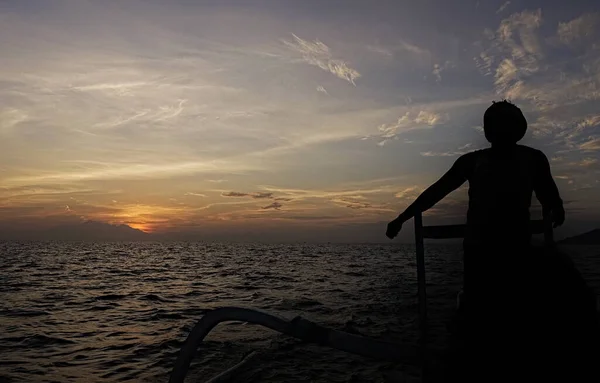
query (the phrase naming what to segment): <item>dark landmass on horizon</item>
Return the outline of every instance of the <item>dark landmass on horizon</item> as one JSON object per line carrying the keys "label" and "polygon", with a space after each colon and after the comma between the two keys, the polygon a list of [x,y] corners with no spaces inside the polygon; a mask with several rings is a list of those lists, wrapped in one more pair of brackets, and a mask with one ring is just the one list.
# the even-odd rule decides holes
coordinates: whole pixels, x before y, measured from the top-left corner
{"label": "dark landmass on horizon", "polygon": [[11,233],[3,233],[0,238],[5,240],[44,241],[135,241],[150,240],[150,235],[142,231],[133,228],[127,225],[114,225],[97,221],[85,221],[85,222],[65,224],[44,229],[32,230],[28,232],[21,230]]}
{"label": "dark landmass on horizon", "polygon": [[[365,224],[342,224],[324,228],[317,226],[292,227],[264,228],[250,225],[249,227],[234,227],[229,230],[217,230],[208,228],[185,232],[147,233],[126,225],[114,225],[97,221],[86,221],[57,225],[49,228],[33,230],[3,228],[0,232],[0,240],[9,241],[62,241],[113,242],[132,241],[172,242],[179,241],[185,242],[280,243],[363,243],[386,244],[414,244],[414,233],[412,225],[407,225],[399,239],[392,241],[385,237],[384,233],[387,222],[380,222]],[[588,245],[600,245],[600,229],[588,230],[572,227],[569,233],[557,231],[557,243],[567,245],[575,244]],[[431,244],[461,243],[461,239],[453,240],[427,240]],[[540,238],[534,237],[534,243],[539,242]]]}

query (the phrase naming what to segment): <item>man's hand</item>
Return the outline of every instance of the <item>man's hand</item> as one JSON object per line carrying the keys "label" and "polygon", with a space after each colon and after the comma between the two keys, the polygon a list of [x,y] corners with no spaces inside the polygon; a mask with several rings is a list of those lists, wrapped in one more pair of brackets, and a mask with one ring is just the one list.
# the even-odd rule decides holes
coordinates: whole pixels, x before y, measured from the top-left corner
{"label": "man's hand", "polygon": [[553,228],[556,228],[564,223],[565,219],[565,212],[564,208],[561,206],[551,211],[551,217],[553,224]]}
{"label": "man's hand", "polygon": [[390,222],[387,227],[386,236],[391,239],[395,238],[400,231],[402,227],[403,221],[402,221],[398,218],[396,218],[396,219]]}

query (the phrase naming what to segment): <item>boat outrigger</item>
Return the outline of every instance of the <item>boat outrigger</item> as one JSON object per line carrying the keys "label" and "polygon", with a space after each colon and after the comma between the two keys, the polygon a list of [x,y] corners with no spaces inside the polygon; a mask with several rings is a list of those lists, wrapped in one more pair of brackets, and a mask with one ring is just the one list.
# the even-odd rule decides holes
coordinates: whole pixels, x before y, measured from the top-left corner
{"label": "boat outrigger", "polygon": [[[194,327],[188,336],[178,356],[170,377],[169,383],[183,383],[192,360],[205,337],[219,323],[230,321],[240,321],[263,326],[283,334],[308,342],[358,355],[382,360],[417,363],[422,366],[421,382],[427,381],[429,361],[433,358],[444,358],[445,350],[432,347],[428,342],[427,307],[424,248],[424,239],[443,239],[464,237],[466,225],[423,226],[421,214],[414,217],[418,282],[419,322],[420,340],[415,344],[397,344],[324,327],[301,317],[289,320],[253,309],[234,307],[224,307],[207,312]],[[531,225],[532,234],[544,234],[545,246],[554,246],[552,226],[549,220],[534,220]],[[239,369],[251,361],[257,353],[253,352],[236,365],[207,381],[211,383],[225,381],[231,379]],[[461,305],[459,292],[457,312]]]}

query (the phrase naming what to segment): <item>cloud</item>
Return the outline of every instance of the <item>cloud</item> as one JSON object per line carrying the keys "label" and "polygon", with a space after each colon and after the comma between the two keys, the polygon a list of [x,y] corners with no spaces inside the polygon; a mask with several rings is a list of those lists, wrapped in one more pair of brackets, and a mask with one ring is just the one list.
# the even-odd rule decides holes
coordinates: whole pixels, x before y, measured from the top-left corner
{"label": "cloud", "polygon": [[[484,39],[477,43],[484,48],[475,59],[478,68],[483,75],[493,74],[496,94],[519,103],[524,111],[534,115],[537,121],[531,124],[534,137],[539,139],[559,134],[563,138],[578,130],[573,121],[574,117],[590,111],[594,102],[600,99],[600,49],[588,38],[596,33],[598,14],[584,14],[573,20],[559,23],[555,35],[547,35],[548,28],[541,28],[543,21],[541,10],[517,12],[502,20],[496,31],[484,30]],[[563,43],[576,50],[575,54],[565,55]],[[577,142],[567,142],[568,146],[578,145]]]}
{"label": "cloud", "polygon": [[579,146],[580,149],[586,151],[593,151],[600,150],[600,138],[593,138],[583,143]]}
{"label": "cloud", "polygon": [[254,199],[272,199],[273,197],[273,193],[269,192],[265,192],[247,193],[242,192],[231,191],[229,192],[220,193],[222,197],[250,197]]}
{"label": "cloud", "polygon": [[262,207],[263,210],[270,210],[268,209],[280,210],[280,209],[283,205],[280,203],[276,201],[266,206]]}
{"label": "cloud", "polygon": [[251,194],[252,198],[259,199],[269,199],[273,198],[273,193],[269,192],[257,192],[259,193],[255,193]]}
{"label": "cloud", "polygon": [[496,12],[496,14],[502,13],[511,3],[511,1],[507,1],[501,5]]}
{"label": "cloud", "polygon": [[362,200],[366,199],[365,195],[372,195],[389,193],[393,190],[393,186],[389,185],[383,185],[376,187],[367,189],[365,188],[354,189],[334,190],[302,189],[282,188],[263,185],[265,186],[260,186],[261,189],[284,196],[279,198],[288,198],[297,202],[301,201],[320,200],[330,201],[335,199],[338,200],[342,198],[357,200]]}
{"label": "cloud", "polygon": [[582,161],[577,164],[578,166],[583,167],[588,167],[595,166],[598,164],[599,160],[596,158],[584,158]]}
{"label": "cloud", "polygon": [[334,198],[330,200],[335,203],[354,210],[366,209],[372,207],[372,204],[362,201],[357,201],[353,199],[349,198]]}
{"label": "cloud", "polygon": [[472,144],[468,143],[455,150],[456,151],[434,152],[431,151],[421,152],[420,155],[428,157],[450,157],[459,156],[467,153],[471,151],[472,150],[468,150],[471,148]]}
{"label": "cloud", "polygon": [[541,9],[534,11],[525,11],[513,14],[502,20],[496,32],[486,31],[490,45],[487,49],[480,53],[479,58],[475,58],[479,68],[485,74],[491,73],[493,64],[497,65],[495,71],[495,82],[497,93],[503,94],[508,98],[517,99],[521,94],[521,88],[524,80],[539,70],[539,61],[543,56],[543,51],[538,37],[536,33],[542,23]]}
{"label": "cloud", "polygon": [[132,115],[124,117],[119,117],[111,121],[98,123],[94,127],[107,128],[115,128],[132,122],[143,123],[159,123],[179,116],[184,110],[183,105],[189,100],[177,100],[176,104],[172,105],[162,105],[154,110],[150,109],[145,109],[133,113]]}
{"label": "cloud", "polygon": [[0,112],[0,129],[11,129],[17,127],[19,124],[28,120],[28,115],[24,112],[18,109],[14,108],[8,108]]}
{"label": "cloud", "polygon": [[394,210],[389,207],[387,203],[375,203],[363,200],[363,197],[357,196],[353,196],[349,197],[339,197],[331,198],[329,201],[334,203],[335,205],[350,209],[356,211],[361,211],[361,214],[369,214],[385,212],[393,212]]}
{"label": "cloud", "polygon": [[454,66],[454,65],[451,61],[447,61],[442,65],[435,63],[433,69],[432,73],[436,78],[436,82],[441,82],[442,80],[442,75],[441,77],[442,72],[449,68],[455,67]]}
{"label": "cloud", "polygon": [[403,116],[399,117],[395,123],[391,124],[383,124],[378,127],[378,129],[381,133],[380,137],[385,138],[392,138],[401,130],[410,127],[413,121],[410,116],[410,112],[406,112]]}
{"label": "cloud", "polygon": [[494,61],[494,57],[489,55],[486,51],[480,53],[478,57],[474,57],[474,60],[478,69],[480,73],[486,76],[493,74],[492,67]]}
{"label": "cloud", "polygon": [[419,128],[430,127],[444,123],[448,121],[449,117],[446,115],[425,110],[421,110],[415,117],[413,112],[407,112],[402,116],[393,124],[383,124],[377,127],[380,133],[377,137],[384,139],[377,144],[382,146],[391,139],[395,139],[400,133]]}
{"label": "cloud", "polygon": [[219,164],[220,160],[207,162],[191,162],[159,164],[143,164],[125,165],[117,166],[113,165],[89,170],[81,172],[69,172],[69,171],[49,173],[31,176],[19,176],[5,179],[5,183],[10,184],[47,183],[53,183],[77,181],[92,180],[102,180],[152,178],[158,178],[169,177],[175,175],[209,173],[222,173],[228,171],[237,172],[251,169],[243,165],[229,164],[223,162]]}
{"label": "cloud", "polygon": [[248,193],[236,192],[232,191],[230,192],[226,192],[221,194],[221,196],[226,197],[246,197],[250,195]]}
{"label": "cloud", "polygon": [[414,122],[418,124],[425,124],[431,126],[433,126],[442,123],[446,121],[445,116],[440,115],[440,114],[428,111],[420,111],[417,117],[415,118]]}
{"label": "cloud", "polygon": [[588,128],[600,126],[600,114],[596,115],[591,115],[584,118],[583,120],[578,123],[576,129],[579,131],[581,131]]}
{"label": "cloud", "polygon": [[326,89],[322,86],[318,86],[316,89],[317,91],[325,94],[328,95],[328,93]]}
{"label": "cloud", "polygon": [[437,152],[427,151],[425,152],[421,152],[420,155],[427,157],[450,157],[457,156],[463,154],[462,152]]}
{"label": "cloud", "polygon": [[385,56],[392,57],[394,54],[393,50],[387,48],[382,46],[372,45],[368,45],[367,48],[368,50]]}
{"label": "cloud", "polygon": [[208,197],[205,194],[192,192],[186,192],[185,195],[188,196],[202,197],[203,198]]}
{"label": "cloud", "polygon": [[405,61],[407,58],[419,60],[423,62],[430,60],[433,55],[430,51],[407,41],[402,40],[396,43],[384,45],[367,45],[367,49],[370,51],[389,58],[396,56],[402,57]]}
{"label": "cloud", "polygon": [[398,45],[398,49],[406,51],[419,55],[423,55],[427,56],[432,54],[427,50],[416,45],[409,43],[405,41],[401,41]]}
{"label": "cloud", "polygon": [[600,23],[600,14],[596,13],[589,14],[585,14],[568,22],[560,22],[558,26],[557,34],[561,42],[568,45],[590,37],[596,32],[596,28]]}
{"label": "cloud", "polygon": [[422,188],[418,186],[414,185],[416,186],[411,186],[404,189],[396,193],[395,193],[394,197],[402,199],[407,198],[411,198],[411,199],[419,195],[422,190]]}
{"label": "cloud", "polygon": [[283,43],[292,50],[302,55],[302,60],[307,63],[318,67],[333,74],[339,78],[347,81],[356,86],[355,80],[362,76],[358,71],[352,68],[343,60],[334,58],[329,47],[318,40],[311,42],[303,39],[293,34],[294,41],[283,40]]}

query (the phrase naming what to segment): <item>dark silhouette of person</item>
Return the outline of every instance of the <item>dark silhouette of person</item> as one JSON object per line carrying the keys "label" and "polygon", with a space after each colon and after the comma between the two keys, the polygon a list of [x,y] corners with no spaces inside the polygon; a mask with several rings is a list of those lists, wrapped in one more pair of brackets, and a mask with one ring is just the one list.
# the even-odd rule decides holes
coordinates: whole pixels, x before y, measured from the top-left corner
{"label": "dark silhouette of person", "polygon": [[[540,374],[540,365],[533,366],[530,354],[543,350],[561,326],[575,328],[577,320],[585,316],[595,319],[595,312],[588,311],[569,323],[560,318],[559,312],[573,311],[575,306],[568,306],[568,302],[585,290],[585,286],[569,290],[563,287],[570,285],[575,286],[583,280],[574,272],[569,272],[566,265],[557,261],[558,257],[547,257],[551,251],[535,249],[531,246],[530,209],[533,192],[541,204],[544,216],[551,220],[554,227],[562,225],[565,219],[565,211],[546,156],[539,150],[517,144],[526,134],[527,121],[519,108],[507,100],[492,103],[484,114],[483,126],[486,139],[491,143],[491,147],[462,155],[440,179],[424,191],[410,206],[388,225],[386,235],[391,239],[397,236],[406,221],[429,209],[468,180],[469,184],[469,200],[465,238],[463,242],[464,292],[466,307],[464,314],[471,335],[467,337],[470,353],[460,357],[466,359],[470,369],[478,368],[472,377],[485,381],[492,381],[489,376],[478,375],[485,371],[509,370],[508,366],[498,369],[498,365],[492,366],[491,347],[510,347],[510,370],[528,367],[532,377]],[[558,358],[557,348],[547,348],[546,363],[553,357]],[[562,309],[555,308],[560,296],[564,296]],[[582,339],[586,335],[581,333],[569,339]],[[505,355],[495,354],[498,360],[505,360]],[[544,264],[545,257],[554,260]]]}
{"label": "dark silhouette of person", "polygon": [[[482,286],[495,287],[498,282],[491,276],[500,274],[500,268],[515,267],[514,260],[508,259],[527,250],[531,240],[530,209],[533,191],[541,204],[545,216],[549,216],[555,227],[562,225],[565,219],[563,204],[552,176],[549,163],[542,151],[516,144],[526,133],[527,121],[519,108],[507,100],[493,103],[486,111],[483,120],[485,137],[491,144],[490,148],[474,151],[460,156],[447,173],[427,189],[402,213],[388,224],[386,235],[390,238],[396,237],[405,222],[432,207],[450,193],[469,181],[469,201],[466,230],[464,241],[464,289],[466,300],[475,301],[478,292],[489,294]],[[495,272],[489,273],[491,267]]]}
{"label": "dark silhouette of person", "polygon": [[464,242],[470,245],[495,243],[526,244],[530,242],[530,213],[531,199],[533,191],[546,213],[551,214],[555,227],[563,224],[565,217],[562,200],[551,174],[549,163],[542,151],[516,144],[526,134],[527,122],[519,107],[505,100],[500,102],[494,102],[484,113],[484,131],[486,139],[492,144],[490,148],[474,151],[459,157],[449,171],[427,189],[399,216],[388,224],[386,235],[390,238],[394,238],[402,228],[402,224],[418,213],[426,211],[465,182],[469,180],[469,207],[467,215],[467,234]]}

